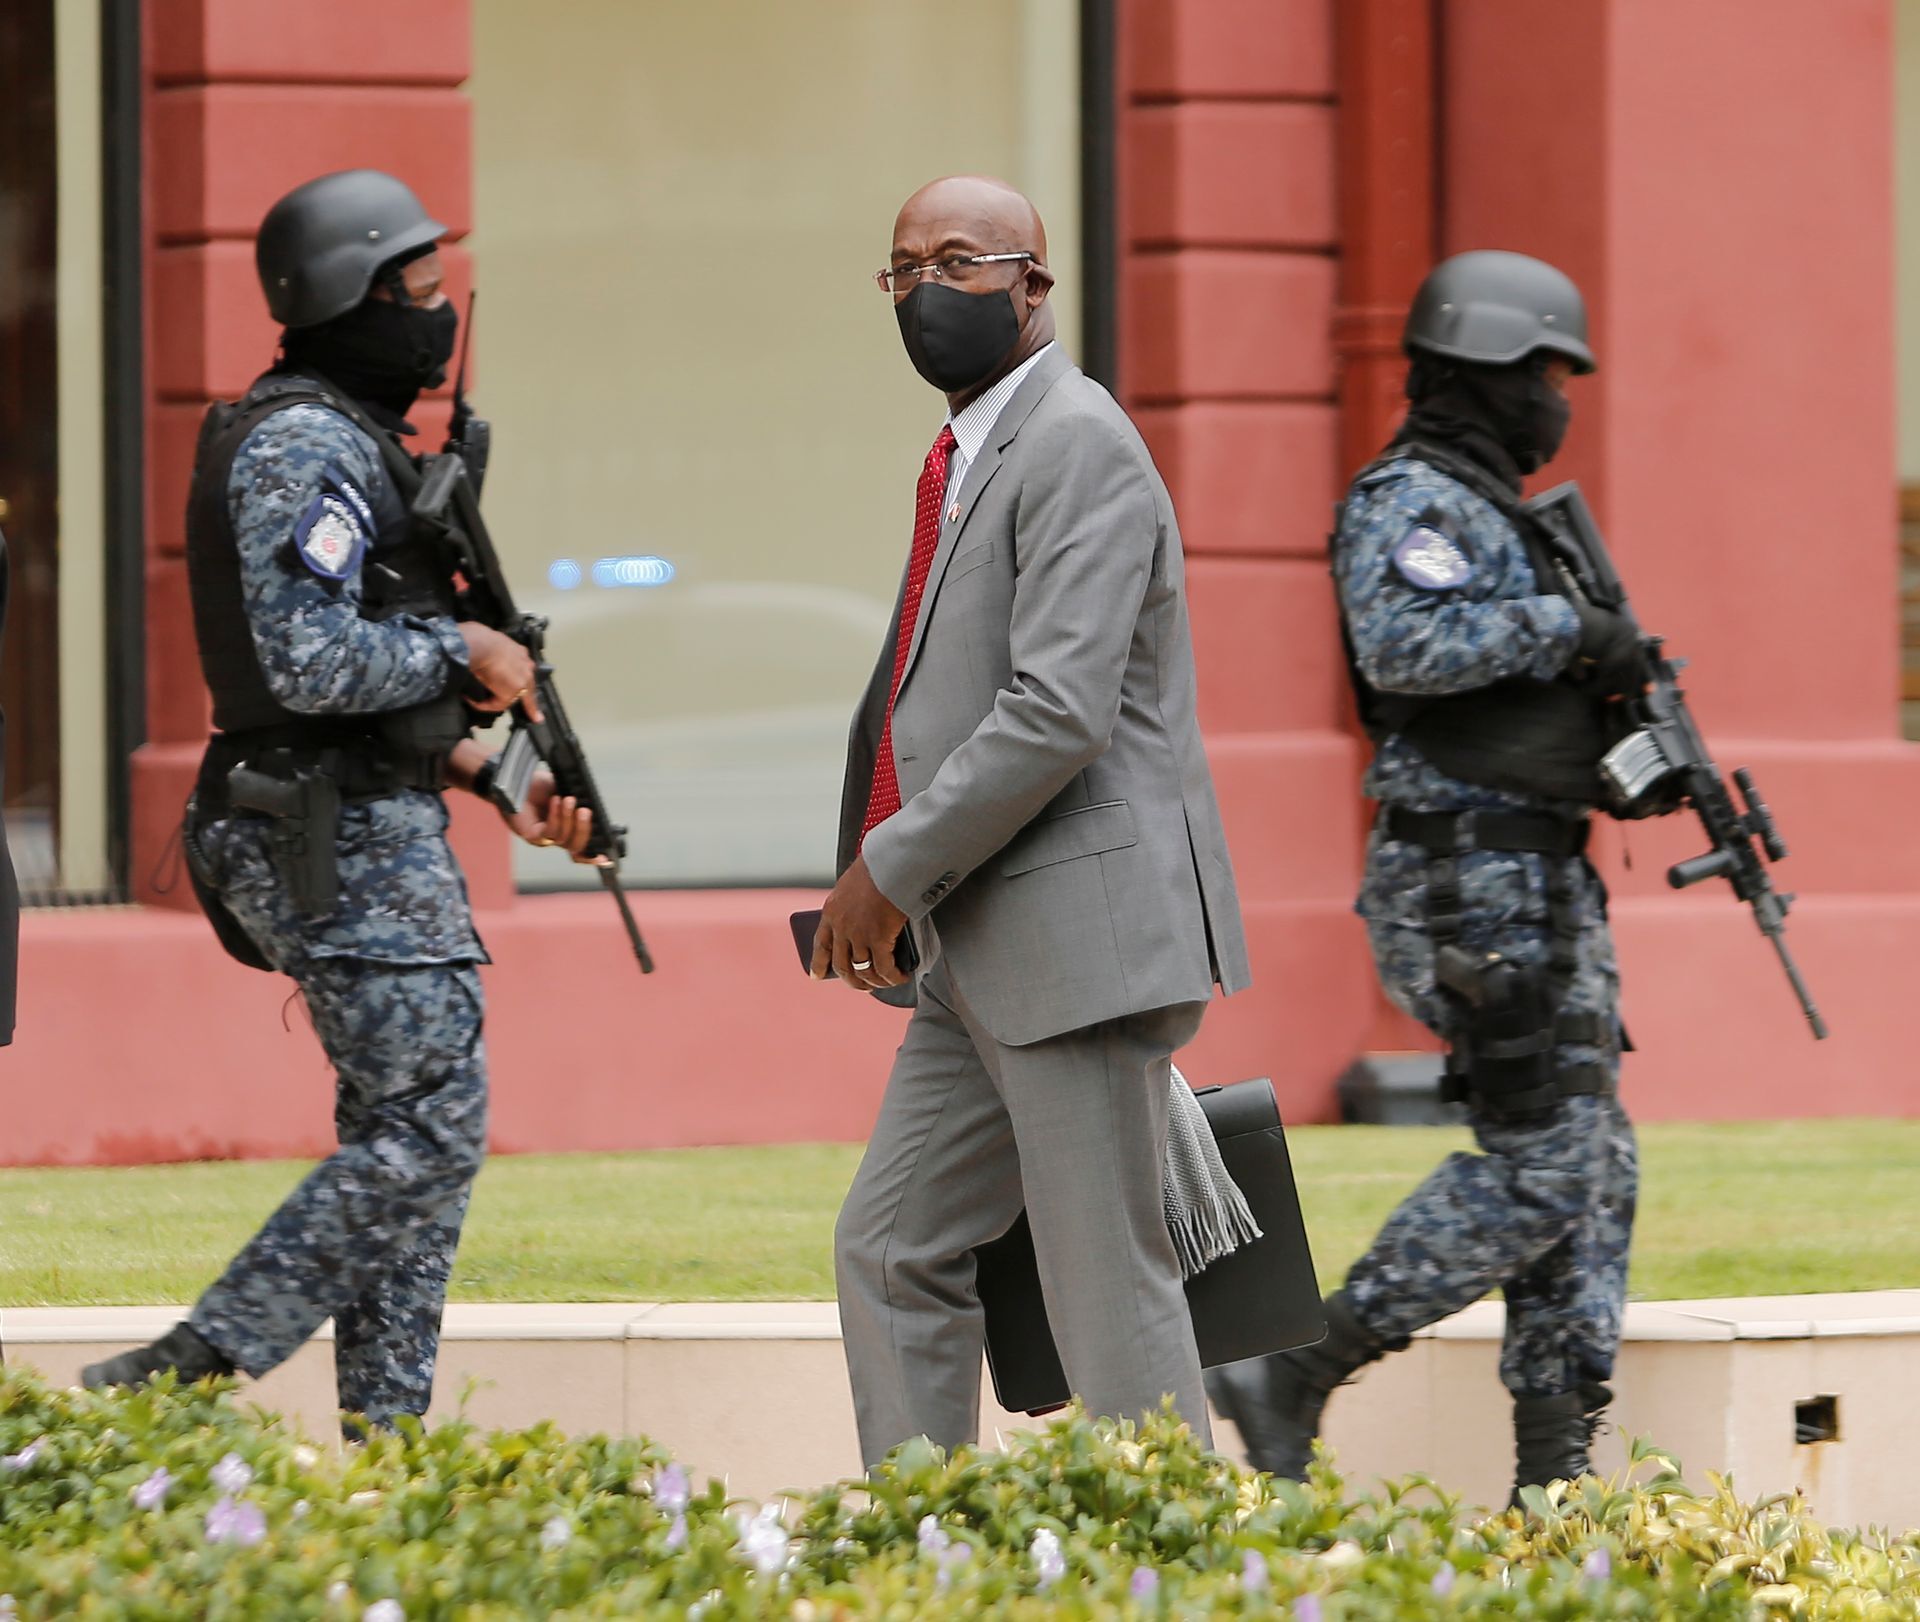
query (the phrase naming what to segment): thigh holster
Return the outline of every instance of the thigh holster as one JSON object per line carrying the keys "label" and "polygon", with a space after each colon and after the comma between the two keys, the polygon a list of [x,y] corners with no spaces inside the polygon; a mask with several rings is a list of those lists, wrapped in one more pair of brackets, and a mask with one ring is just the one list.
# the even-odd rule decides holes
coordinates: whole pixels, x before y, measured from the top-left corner
{"label": "thigh holster", "polygon": [[[1384,818],[1388,837],[1422,846],[1428,853],[1428,928],[1435,950],[1435,983],[1461,1014],[1447,1056],[1442,1096],[1503,1118],[1529,1117],[1551,1109],[1567,1096],[1608,1093],[1615,1085],[1614,1066],[1607,1062],[1561,1063],[1557,1050],[1568,1045],[1596,1047],[1611,1055],[1621,1046],[1615,1019],[1563,1008],[1576,968],[1580,922],[1573,879],[1573,860],[1584,855],[1588,823],[1535,812],[1417,813],[1393,807]],[[1499,953],[1471,951],[1462,944],[1462,896],[1458,858],[1472,850],[1531,852],[1561,859],[1545,866],[1550,938],[1546,965],[1519,964]]]}

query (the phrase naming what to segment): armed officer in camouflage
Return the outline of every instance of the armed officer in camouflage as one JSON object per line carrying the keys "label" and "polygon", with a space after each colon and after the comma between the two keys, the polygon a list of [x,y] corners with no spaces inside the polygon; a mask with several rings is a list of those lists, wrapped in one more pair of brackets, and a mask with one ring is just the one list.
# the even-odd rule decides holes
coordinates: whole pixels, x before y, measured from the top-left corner
{"label": "armed officer in camouflage", "polygon": [[1618,1348],[1637,1185],[1636,1140],[1618,1097],[1618,978],[1602,883],[1584,858],[1590,812],[1603,798],[1597,764],[1616,736],[1610,712],[1636,643],[1623,617],[1570,600],[1518,500],[1522,479],[1555,456],[1569,421],[1568,378],[1594,369],[1579,290],[1553,266],[1513,253],[1473,252],[1442,262],[1421,286],[1405,330],[1410,414],[1386,452],[1357,476],[1339,513],[1332,562],[1361,717],[1376,747],[1364,791],[1381,805],[1358,903],[1388,995],[1447,1042],[1449,1095],[1466,1103],[1480,1151],[1451,1155],[1390,1219],[1327,1305],[1330,1332],[1320,1345],[1214,1370],[1209,1394],[1240,1429],[1255,1465],[1300,1479],[1331,1390],[1419,1329],[1501,1288],[1508,1308],[1501,1374],[1514,1399],[1518,1487],[1582,1474]]}
{"label": "armed officer in camouflage", "polygon": [[[427,1410],[445,1292],[472,1181],[485,1153],[487,1092],[478,965],[486,961],[447,834],[446,786],[486,793],[491,757],[468,733],[477,713],[530,702],[534,666],[518,642],[458,615],[453,579],[407,516],[416,467],[399,440],[418,394],[444,381],[458,320],[441,287],[440,226],[397,178],[355,170],[313,180],[273,205],[259,233],[255,256],[271,314],[284,326],[281,358],[238,402],[214,405],[202,430],[188,512],[188,560],[197,638],[216,723],[182,832],[196,891],[228,950],[248,964],[294,978],[337,1075],[337,1150],[310,1173],[178,1326],[159,1341],[85,1370],[88,1386],[139,1385],[168,1369],[185,1379],[241,1371],[257,1377],[286,1359],[331,1315],[341,1407],[375,1425]],[[581,856],[591,832],[590,815],[538,777],[515,832]]]}

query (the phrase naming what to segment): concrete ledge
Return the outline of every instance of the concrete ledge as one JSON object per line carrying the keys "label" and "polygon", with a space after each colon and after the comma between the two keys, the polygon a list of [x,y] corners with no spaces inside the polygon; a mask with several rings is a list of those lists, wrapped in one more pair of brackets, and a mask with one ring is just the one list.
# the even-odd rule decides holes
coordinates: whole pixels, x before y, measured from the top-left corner
{"label": "concrete ledge", "polygon": [[[486,1428],[550,1421],[565,1430],[646,1434],[738,1492],[762,1496],[858,1473],[859,1464],[835,1305],[821,1302],[456,1305],[447,1310],[433,1419],[463,1415]],[[1732,1471],[1742,1492],[1756,1496],[1801,1487],[1831,1523],[1920,1525],[1920,1406],[1909,1400],[1914,1368],[1920,1367],[1920,1289],[1851,1294],[1630,1304],[1612,1414],[1618,1430],[1603,1440],[1596,1460],[1604,1471],[1620,1467],[1626,1434],[1649,1434],[1677,1456],[1696,1483],[1710,1470]],[[1374,1366],[1329,1405],[1328,1440],[1356,1480],[1422,1471],[1478,1502],[1502,1502],[1511,1477],[1510,1404],[1496,1374],[1505,1309],[1484,1301],[1420,1334],[1407,1350]],[[167,1307],[8,1309],[0,1318],[7,1355],[60,1382],[75,1379],[82,1364],[164,1333],[184,1309]],[[317,1436],[331,1435],[335,1412],[329,1327],[248,1394]],[[1796,1404],[1835,1398],[1840,1433],[1830,1442],[1795,1442]],[[981,1431],[988,1440],[1030,1422],[1000,1410],[983,1388]],[[1217,1424],[1223,1449],[1238,1448],[1231,1426]]]}

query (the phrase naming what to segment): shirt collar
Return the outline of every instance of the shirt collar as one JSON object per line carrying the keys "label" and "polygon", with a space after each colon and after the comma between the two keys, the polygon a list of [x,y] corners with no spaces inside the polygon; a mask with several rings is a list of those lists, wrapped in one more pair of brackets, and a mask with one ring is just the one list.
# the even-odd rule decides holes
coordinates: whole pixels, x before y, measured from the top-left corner
{"label": "shirt collar", "polygon": [[1038,362],[1054,345],[1051,341],[955,415],[950,413],[948,420],[960,455],[969,465],[976,460],[998,417],[1021,383]]}

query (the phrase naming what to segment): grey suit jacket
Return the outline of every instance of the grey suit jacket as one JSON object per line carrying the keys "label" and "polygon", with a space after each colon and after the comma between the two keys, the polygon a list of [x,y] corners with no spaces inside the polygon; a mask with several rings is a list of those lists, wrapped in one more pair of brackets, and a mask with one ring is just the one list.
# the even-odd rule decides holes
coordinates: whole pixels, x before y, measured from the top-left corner
{"label": "grey suit jacket", "polygon": [[[925,962],[938,953],[994,1038],[1020,1046],[1113,1018],[1242,989],[1250,978],[1235,883],[1198,727],[1181,543],[1169,496],[1136,429],[1111,396],[1055,347],[1044,355],[1010,399],[947,509],[895,706],[892,740],[904,808],[867,837],[864,854],[875,883],[912,920]],[[841,817],[840,870],[855,858],[890,686],[899,604],[851,735]]]}

